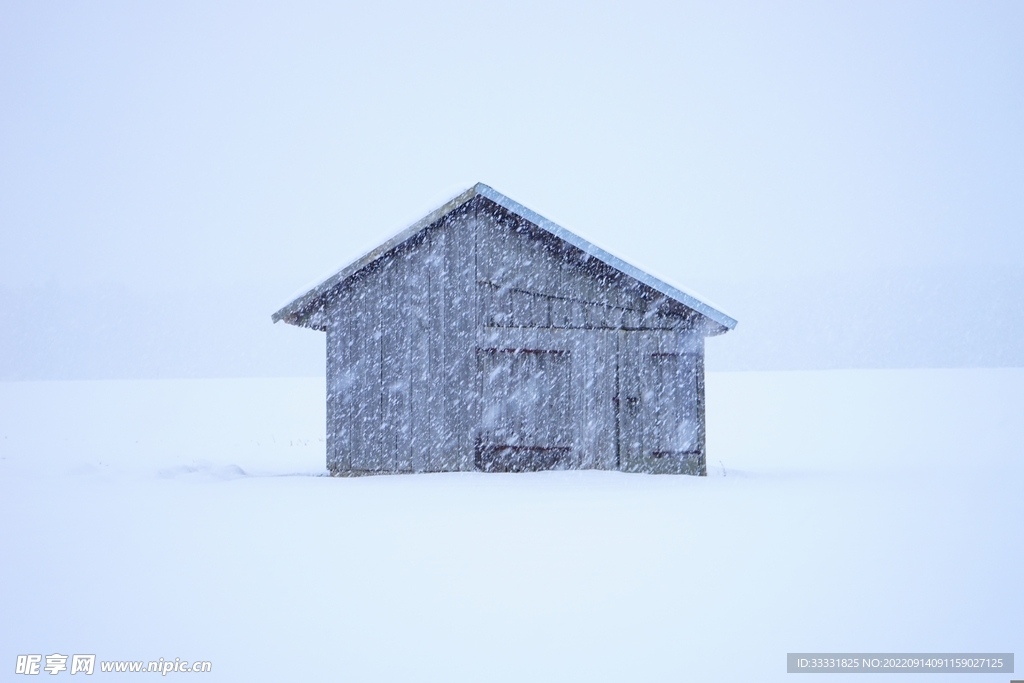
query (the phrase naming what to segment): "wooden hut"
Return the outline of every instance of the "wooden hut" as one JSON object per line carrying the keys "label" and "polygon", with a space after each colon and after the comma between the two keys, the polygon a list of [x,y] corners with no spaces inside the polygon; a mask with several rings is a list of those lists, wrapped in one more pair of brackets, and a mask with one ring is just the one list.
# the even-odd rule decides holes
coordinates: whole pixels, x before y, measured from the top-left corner
{"label": "wooden hut", "polygon": [[655,473],[705,474],[704,338],[731,330],[737,321],[700,300],[620,260],[485,185],[479,183],[273,314],[274,320],[327,332],[327,468],[334,475],[452,471],[519,471],[589,468]]}

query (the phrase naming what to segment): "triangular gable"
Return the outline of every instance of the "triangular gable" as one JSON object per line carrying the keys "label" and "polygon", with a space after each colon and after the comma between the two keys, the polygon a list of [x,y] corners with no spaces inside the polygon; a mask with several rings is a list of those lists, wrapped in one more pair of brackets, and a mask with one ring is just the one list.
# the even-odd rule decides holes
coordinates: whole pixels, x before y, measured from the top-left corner
{"label": "triangular gable", "polygon": [[273,322],[294,320],[295,315],[301,315],[307,307],[314,304],[326,293],[417,234],[433,225],[477,196],[482,196],[512,213],[517,215],[594,258],[644,284],[663,295],[696,311],[728,329],[732,329],[738,324],[736,320],[696,297],[662,281],[598,247],[482,183],[473,186],[327,279],[273,314]]}

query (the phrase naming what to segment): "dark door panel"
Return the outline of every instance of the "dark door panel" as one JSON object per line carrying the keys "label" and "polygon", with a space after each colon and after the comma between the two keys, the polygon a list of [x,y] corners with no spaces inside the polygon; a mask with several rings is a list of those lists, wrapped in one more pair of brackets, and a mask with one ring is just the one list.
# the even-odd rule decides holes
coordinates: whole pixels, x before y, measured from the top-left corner
{"label": "dark door panel", "polygon": [[475,468],[490,471],[525,471],[547,469],[616,468],[616,415],[614,401],[616,382],[616,332],[600,330],[543,330],[486,327],[480,337],[476,355],[480,401],[475,453]]}
{"label": "dark door panel", "polygon": [[477,358],[482,380],[482,415],[475,456],[477,468],[487,471],[523,471],[567,467],[573,444],[570,394],[571,352],[562,349],[491,347],[478,349]]}
{"label": "dark door panel", "polygon": [[699,474],[703,467],[703,444],[700,421],[699,369],[700,353],[681,351],[677,334],[651,331],[630,331],[619,333],[619,447],[620,469],[630,471]]}

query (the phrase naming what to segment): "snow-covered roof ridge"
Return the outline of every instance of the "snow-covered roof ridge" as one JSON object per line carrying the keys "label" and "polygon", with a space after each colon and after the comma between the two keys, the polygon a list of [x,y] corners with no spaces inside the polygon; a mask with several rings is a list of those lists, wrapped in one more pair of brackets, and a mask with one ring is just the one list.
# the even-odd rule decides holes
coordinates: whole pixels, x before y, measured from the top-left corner
{"label": "snow-covered roof ridge", "polygon": [[440,220],[477,196],[482,196],[509,211],[523,218],[595,258],[648,286],[669,298],[693,309],[731,330],[737,325],[736,320],[693,294],[686,292],[615,256],[559,225],[551,221],[479,181],[474,185],[339,271],[280,309],[271,316],[274,323],[298,313],[325,293],[412,237]]}

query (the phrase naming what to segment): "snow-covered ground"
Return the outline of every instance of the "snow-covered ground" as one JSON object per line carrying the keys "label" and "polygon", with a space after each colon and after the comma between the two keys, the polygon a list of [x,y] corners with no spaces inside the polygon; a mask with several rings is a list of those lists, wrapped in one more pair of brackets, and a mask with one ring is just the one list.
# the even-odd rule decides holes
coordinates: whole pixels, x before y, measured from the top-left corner
{"label": "snow-covered ground", "polygon": [[568,471],[514,475],[452,474],[336,479],[323,476],[323,381],[315,379],[200,380],[0,383],[0,671],[13,678],[16,654],[95,653],[99,660],[208,659],[214,666],[206,681],[767,681],[784,679],[787,651],[1024,652],[1024,369],[758,373],[708,374],[709,476],[705,478]]}

